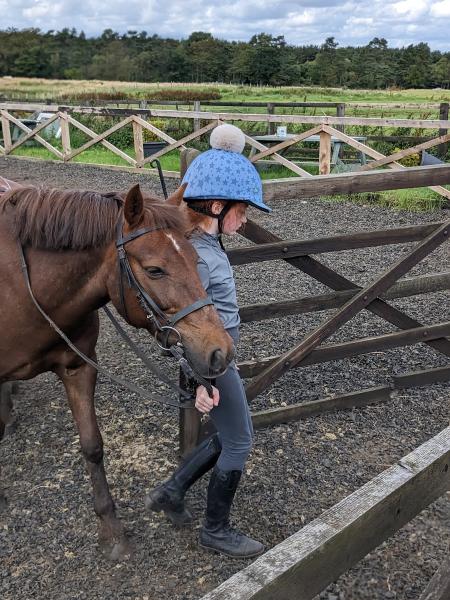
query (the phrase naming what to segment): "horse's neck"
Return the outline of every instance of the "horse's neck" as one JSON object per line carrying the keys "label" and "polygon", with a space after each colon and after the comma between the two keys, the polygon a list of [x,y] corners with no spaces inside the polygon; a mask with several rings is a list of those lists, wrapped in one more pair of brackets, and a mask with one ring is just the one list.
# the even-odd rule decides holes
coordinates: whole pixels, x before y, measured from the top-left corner
{"label": "horse's neck", "polygon": [[68,251],[58,252],[52,251],[32,250],[28,252],[33,289],[40,293],[42,297],[46,298],[46,302],[56,308],[70,305],[70,309],[73,313],[78,315],[92,311],[103,305],[108,299],[104,275],[104,264],[105,250],[91,249],[83,251]]}

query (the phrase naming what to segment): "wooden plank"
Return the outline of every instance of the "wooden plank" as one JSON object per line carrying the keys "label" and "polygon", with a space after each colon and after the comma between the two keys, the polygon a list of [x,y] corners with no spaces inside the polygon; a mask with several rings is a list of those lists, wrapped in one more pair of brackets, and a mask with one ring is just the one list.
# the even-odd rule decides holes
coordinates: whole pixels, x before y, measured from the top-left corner
{"label": "wooden plank", "polygon": [[67,113],[60,112],[58,113],[59,117],[59,123],[61,131],[61,140],[63,149],[64,161],[67,161],[69,156],[71,152],[71,144],[68,117]]}
{"label": "wooden plank", "polygon": [[327,175],[330,173],[331,155],[331,136],[324,131],[320,131],[319,157],[319,171],[320,175]]}
{"label": "wooden plank", "polygon": [[10,151],[12,146],[11,132],[10,127],[10,122],[8,119],[8,114],[5,110],[1,110],[2,135],[4,146],[4,151],[7,155]]}
{"label": "wooden plank", "polygon": [[[249,158],[251,162],[255,162],[260,159],[264,158],[274,153],[278,153],[279,151],[287,148],[313,135],[319,134],[322,130],[322,126],[317,126],[302,133],[270,147],[265,150],[253,155]],[[316,151],[312,149],[312,152],[316,152]]]}
{"label": "wooden plank", "polygon": [[[287,259],[286,262],[299,269],[325,285],[337,291],[359,288],[359,286],[347,278],[337,273],[316,259],[310,256],[303,256],[295,258]],[[386,303],[384,300],[376,299],[366,307],[369,311],[402,329],[422,327],[422,323],[410,317],[398,309]],[[280,237],[273,234],[249,219],[242,233],[247,239],[259,244],[269,242],[281,241]],[[437,340],[426,343],[435,350],[444,354],[450,357],[450,342],[447,340]]]}
{"label": "wooden plank", "polygon": [[[196,100],[195,99],[193,108],[195,112],[201,112],[201,108],[200,101]],[[194,119],[194,124],[193,122],[194,128],[194,133],[200,130],[200,123],[201,123],[200,119]]]}
{"label": "wooden plank", "polygon": [[419,600],[450,600],[450,559],[447,557],[433,576],[420,596]]}
{"label": "wooden plank", "polygon": [[87,135],[93,139],[82,146],[71,152],[67,159],[69,160],[84,150],[96,143],[100,143],[105,147],[129,163],[134,167],[136,166],[136,160],[131,157],[106,140],[105,137],[117,129],[127,124],[133,120],[133,118],[129,117],[120,123],[99,135],[98,134],[79,122],[69,115],[68,116],[68,121]]}
{"label": "wooden plank", "polygon": [[450,426],[403,458],[294,534],[267,552],[253,563],[204,596],[202,600],[299,600],[310,600],[382,542],[391,536],[430,504],[450,489]]}
{"label": "wooden plank", "polygon": [[[271,319],[286,316],[326,310],[339,307],[349,299],[354,296],[358,288],[326,294],[297,298],[293,300],[267,303],[262,303],[242,306],[239,311],[241,323]],[[385,293],[380,296],[384,299],[394,299],[446,290],[450,290],[450,272],[403,279],[393,286]]]}
{"label": "wooden plank", "polygon": [[[272,153],[272,157],[273,157],[275,161],[286,167],[292,171],[302,176],[307,177],[311,177],[310,173],[299,167],[292,162],[288,160],[280,155],[276,153]],[[269,149],[264,145],[251,137],[246,135],[245,138],[247,143],[251,146],[258,149],[264,151]]]}
{"label": "wooden plank", "polygon": [[298,420],[338,410],[361,407],[376,403],[385,402],[390,399],[392,390],[390,387],[385,386],[362,390],[329,398],[265,410],[251,413],[253,426],[257,429]]}
{"label": "wooden plank", "polygon": [[[363,354],[383,351],[391,349],[439,339],[450,335],[450,321],[434,325],[425,326],[377,336],[362,338],[341,343],[324,345],[313,350],[300,361],[289,368],[301,368],[315,364],[355,357]],[[256,377],[282,359],[284,355],[279,355],[265,358],[259,361],[244,361],[239,363],[240,375],[244,378]],[[253,398],[248,395],[249,401]]]}
{"label": "wooden plank", "polygon": [[[378,118],[341,117],[324,115],[318,116],[294,115],[283,114],[279,115],[270,115],[258,113],[233,113],[209,111],[188,111],[151,109],[147,111],[135,108],[135,114],[148,114],[154,117],[168,118],[172,117],[190,119],[202,119],[206,120],[219,119],[226,121],[247,121],[281,123],[288,123],[319,124],[349,126],[364,126],[429,129],[450,129],[450,121],[446,120]],[[66,111],[100,115],[111,114],[112,109],[81,106],[53,105],[26,103],[15,103],[1,102],[0,107],[9,110],[29,111],[44,110],[48,112]],[[119,114],[127,109],[115,109],[114,113]],[[336,102],[331,104],[336,106]]]}
{"label": "wooden plank", "polygon": [[[170,144],[178,142],[166,133],[145,120],[138,116],[134,116],[134,121],[142,125],[142,127],[150,131],[156,135],[163,140],[168,142]],[[184,148],[186,146],[181,146]]]}
{"label": "wooden plank", "polygon": [[423,167],[411,167],[401,171],[392,171],[382,170],[371,172],[352,172],[336,175],[316,176],[308,178],[296,178],[280,179],[263,182],[265,202],[270,202],[278,199],[289,198],[316,198],[325,196],[353,194],[371,191],[378,191],[396,189],[404,189],[441,184],[445,185],[450,183],[450,165],[435,165]]}
{"label": "wooden plank", "polygon": [[26,142],[34,137],[37,139],[42,139],[37,134],[42,131],[46,129],[46,127],[55,121],[59,118],[59,112],[51,116],[48,120],[43,121],[33,129],[27,127],[29,132],[18,140],[11,146],[10,151],[11,152]]}
{"label": "wooden plank", "polygon": [[356,172],[359,172],[371,170],[379,166],[382,166],[392,162],[398,161],[408,156],[436,146],[450,140],[450,134],[444,134],[439,137],[435,138],[406,149],[400,151],[361,166]]}
{"label": "wooden plank", "polygon": [[[33,137],[42,145],[48,150],[59,158],[64,159],[63,154],[44,139],[38,135],[38,132],[47,126],[48,120],[43,127],[43,123],[34,130],[31,129],[25,125],[18,119],[7,113],[6,112],[7,119],[16,125],[27,134],[26,136],[17,142],[10,148],[10,152],[14,149],[18,147],[22,144],[28,139]],[[54,120],[53,116],[51,120]]]}
{"label": "wooden plank", "polygon": [[[449,120],[449,102],[441,102],[439,109],[439,116],[440,120]],[[448,143],[443,143],[438,149],[438,153],[439,157],[445,160],[445,157],[447,153],[448,147]],[[439,131],[439,136],[445,136],[449,131],[441,128]]]}
{"label": "wooden plank", "polygon": [[370,247],[410,242],[420,240],[434,231],[441,223],[434,223],[425,225],[409,226],[393,229],[374,230],[307,240],[293,240],[276,242],[229,250],[227,254],[231,264],[238,265],[271,260],[292,258],[292,257]]}
{"label": "wooden plank", "polygon": [[407,128],[430,129],[450,129],[450,121],[418,119],[374,118],[340,117],[323,115],[319,116],[293,115],[266,115],[258,113],[231,113],[211,111],[205,111],[198,113],[191,111],[155,110],[151,110],[152,116],[159,117],[173,117],[191,119],[200,118],[205,120],[218,119],[225,121],[247,121],[260,122],[313,124],[353,126],[362,126]]}
{"label": "wooden plank", "polygon": [[171,144],[158,152],[154,153],[151,157],[147,157],[144,161],[144,164],[148,163],[161,156],[181,147],[186,149],[185,144],[199,137],[205,133],[213,129],[217,126],[217,122],[212,122],[200,129]]}
{"label": "wooden plank", "polygon": [[253,379],[246,389],[248,398],[253,398],[270,385],[283,374],[300,361],[318,345],[390,287],[398,279],[445,241],[449,239],[450,221],[440,226],[426,238],[412,249],[406,256],[401,258],[396,262],[372,283],[362,289],[333,315],[327,319],[318,327],[309,334],[295,347],[285,354],[265,371]]}
{"label": "wooden plank", "polygon": [[450,366],[444,366],[446,367],[441,367],[424,370],[421,370],[397,376],[393,376],[393,386],[398,389],[422,386],[442,382],[450,381]]}
{"label": "wooden plank", "polygon": [[180,153],[180,178],[183,178],[189,166],[194,159],[202,153],[198,150],[193,148],[187,148]]}
{"label": "wooden plank", "polygon": [[136,166],[142,168],[144,159],[143,138],[143,129],[140,124],[133,120],[132,122],[133,132],[133,137],[135,154]]}
{"label": "wooden plank", "polygon": [[[380,159],[385,156],[384,155],[374,150],[368,146],[359,142],[339,131],[330,127],[324,125],[323,129],[331,134],[341,139],[351,146],[372,157]],[[434,191],[447,198],[450,199],[450,191],[440,186],[432,186],[428,183],[427,185]],[[390,162],[387,166],[392,169],[403,170],[410,170],[397,162]]]}
{"label": "wooden plank", "polygon": [[70,123],[91,137],[92,139],[87,142],[80,147],[73,150],[68,158],[71,159],[97,143],[109,143],[110,149],[123,158],[127,156],[126,160],[135,165],[136,161],[127,155],[109,142],[106,142],[106,138],[110,135],[133,122],[133,117],[128,117],[111,127],[105,131],[99,134],[91,130],[71,117],[68,117]]}

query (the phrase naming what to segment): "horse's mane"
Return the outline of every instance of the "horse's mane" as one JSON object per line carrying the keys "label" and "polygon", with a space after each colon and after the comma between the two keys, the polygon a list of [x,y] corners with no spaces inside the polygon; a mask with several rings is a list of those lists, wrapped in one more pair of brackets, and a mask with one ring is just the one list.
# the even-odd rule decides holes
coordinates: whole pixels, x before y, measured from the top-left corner
{"label": "horse's mane", "polygon": [[[7,206],[14,205],[12,233],[23,245],[46,250],[80,250],[103,247],[115,239],[116,227],[122,213],[124,198],[120,193],[103,193],[86,191],[47,189],[30,186],[12,190],[0,197],[0,211],[5,211]],[[154,198],[145,197],[145,208],[151,215],[153,225],[164,228],[172,228],[184,231],[184,219],[176,207],[164,204]]]}

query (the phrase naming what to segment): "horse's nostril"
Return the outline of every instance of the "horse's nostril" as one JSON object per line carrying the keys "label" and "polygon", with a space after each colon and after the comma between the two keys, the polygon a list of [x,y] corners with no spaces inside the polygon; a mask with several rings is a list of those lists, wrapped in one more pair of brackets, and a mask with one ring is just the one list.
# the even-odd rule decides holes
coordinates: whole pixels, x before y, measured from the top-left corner
{"label": "horse's nostril", "polygon": [[226,358],[224,354],[221,349],[216,349],[211,353],[210,360],[210,369],[217,372],[223,370],[226,366]]}

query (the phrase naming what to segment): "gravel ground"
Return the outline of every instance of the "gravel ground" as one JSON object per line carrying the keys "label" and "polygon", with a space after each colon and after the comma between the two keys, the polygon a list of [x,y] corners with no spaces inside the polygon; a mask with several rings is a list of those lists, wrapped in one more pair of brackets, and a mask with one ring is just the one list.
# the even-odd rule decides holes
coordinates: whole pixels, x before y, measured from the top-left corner
{"label": "gravel ground", "polygon": [[[196,540],[205,498],[205,481],[191,491],[190,503],[198,518],[192,528],[176,531],[160,515],[146,514],[143,505],[144,491],[168,475],[177,461],[178,416],[166,407],[152,406],[100,377],[96,398],[98,417],[104,435],[107,473],[120,515],[132,539],[136,554],[128,561],[112,565],[98,553],[90,487],[78,449],[78,441],[60,383],[52,374],[44,374],[32,381],[21,383],[17,401],[17,422],[1,444],[0,466],[10,503],[9,512],[0,516],[0,596],[3,600],[30,599],[63,600],[82,599],[196,600],[247,564],[207,553],[197,547]],[[448,425],[450,384],[442,384],[400,392],[387,404],[322,416],[258,431],[254,449],[234,508],[235,520],[240,527],[272,547]],[[450,527],[450,495],[441,498],[322,593],[321,598],[340,600],[416,599],[448,551]],[[322,398],[330,394],[387,383],[391,374],[447,364],[445,359],[423,345],[303,369],[284,376],[253,404],[257,408]],[[417,214],[343,203],[292,200],[276,203],[273,216],[253,216],[284,238],[309,238],[347,232],[437,221],[450,217],[450,211]],[[66,165],[0,158],[0,174],[11,179],[63,188],[123,190],[139,181],[146,190],[159,191],[159,183],[149,176],[77,165]],[[270,262],[235,268],[240,302],[244,304],[325,292],[325,288],[288,265]],[[272,355],[290,347],[326,316],[319,313],[243,325],[240,359]],[[369,281],[410,246],[402,245],[323,255],[320,260],[359,282]],[[162,387],[141,370],[138,361],[125,349],[117,353],[118,339],[105,322],[98,348],[100,361],[112,370],[147,386]],[[449,292],[395,301],[396,306],[428,324],[450,319]],[[364,312],[336,333],[330,341],[350,339],[394,330],[390,325]],[[448,270],[449,245],[442,246],[412,271],[416,274]],[[134,338],[148,346],[147,335],[134,331]],[[173,366],[158,358],[175,377]],[[169,179],[168,186],[172,190],[177,182]],[[238,238],[232,245],[247,244]]]}

